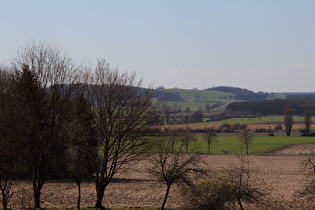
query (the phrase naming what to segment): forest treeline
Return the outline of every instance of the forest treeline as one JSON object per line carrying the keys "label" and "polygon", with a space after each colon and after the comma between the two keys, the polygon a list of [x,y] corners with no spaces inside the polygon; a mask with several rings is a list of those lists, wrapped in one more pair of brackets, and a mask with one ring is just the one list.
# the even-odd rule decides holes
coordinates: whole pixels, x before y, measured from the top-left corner
{"label": "forest treeline", "polygon": [[234,99],[237,100],[263,100],[271,96],[269,93],[260,92],[256,93],[247,89],[240,88],[234,87],[224,86],[220,86],[218,87],[214,87],[206,89],[206,90],[219,91],[229,93],[231,93],[235,95]]}
{"label": "forest treeline", "polygon": [[299,94],[288,94],[286,97],[286,99],[315,99],[315,94],[313,93],[301,93]]}
{"label": "forest treeline", "polygon": [[313,111],[315,107],[315,99],[313,99],[303,98],[303,97],[299,99],[285,99],[263,100],[253,101],[235,102],[231,103],[226,106],[226,111],[230,112],[246,114],[259,116],[260,115],[283,115],[285,111],[285,108],[286,104],[291,103],[293,115],[303,115],[305,112],[306,107],[310,107]]}
{"label": "forest treeline", "polygon": [[[235,87],[223,86],[219,86],[221,87],[216,87],[205,89],[211,91],[216,91],[234,94],[231,96],[228,97],[237,100],[262,100],[273,97],[273,94],[272,94],[261,92],[256,93],[252,91],[245,89]],[[178,92],[166,90],[162,85],[154,90],[153,91],[154,97],[158,99],[159,101],[176,102],[185,102],[185,101],[180,95]]]}

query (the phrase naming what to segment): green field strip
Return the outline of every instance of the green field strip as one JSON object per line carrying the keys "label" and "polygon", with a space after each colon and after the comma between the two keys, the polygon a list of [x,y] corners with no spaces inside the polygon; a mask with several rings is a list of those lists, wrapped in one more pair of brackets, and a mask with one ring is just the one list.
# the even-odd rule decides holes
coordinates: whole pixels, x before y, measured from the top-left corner
{"label": "green field strip", "polygon": [[[254,154],[264,154],[273,150],[281,148],[288,145],[300,144],[311,143],[315,143],[315,137],[298,137],[276,136],[271,137],[269,136],[256,136],[253,141],[250,145],[249,149],[249,153]],[[225,150],[231,153],[245,153],[244,147],[238,140],[237,136],[220,136],[217,138],[218,142],[211,144],[211,153],[216,154],[223,154]],[[197,152],[204,153],[208,153],[208,146],[205,140],[202,139],[202,136],[198,136],[197,138],[200,145]]]}

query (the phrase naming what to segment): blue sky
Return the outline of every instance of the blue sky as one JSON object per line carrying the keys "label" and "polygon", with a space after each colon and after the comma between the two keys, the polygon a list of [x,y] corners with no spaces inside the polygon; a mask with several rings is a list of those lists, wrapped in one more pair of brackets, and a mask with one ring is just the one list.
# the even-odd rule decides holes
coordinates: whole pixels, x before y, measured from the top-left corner
{"label": "blue sky", "polygon": [[112,66],[118,66],[121,71],[136,72],[139,78],[143,78],[145,85],[185,88],[196,88],[201,89],[220,85],[246,88],[254,91],[275,92],[288,92],[315,91],[314,79],[315,75],[315,0],[265,0],[261,1],[249,0],[147,0],[45,0],[0,0],[0,63],[9,63],[10,59],[16,55],[17,50],[26,45],[30,40],[43,41],[52,46],[58,46],[61,51],[66,53],[75,60],[78,64],[82,62],[95,63],[98,58],[106,58]]}

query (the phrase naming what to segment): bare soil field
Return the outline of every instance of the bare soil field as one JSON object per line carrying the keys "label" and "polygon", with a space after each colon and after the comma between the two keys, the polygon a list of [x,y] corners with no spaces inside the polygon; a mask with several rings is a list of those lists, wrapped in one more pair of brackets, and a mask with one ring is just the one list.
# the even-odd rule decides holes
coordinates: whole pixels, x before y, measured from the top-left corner
{"label": "bare soil field", "polygon": [[315,154],[315,144],[311,144],[311,143],[309,144],[305,144],[289,145],[279,149],[273,151],[268,153],[268,154],[272,154],[274,155],[279,154],[284,155],[306,155]]}
{"label": "bare soil field", "polygon": [[[314,202],[298,197],[298,192],[302,190],[307,179],[308,169],[304,166],[307,156],[287,154],[302,154],[306,153],[311,149],[315,150],[315,145],[311,144],[304,144],[284,148],[276,151],[271,155],[258,156],[250,155],[246,156],[255,179],[268,194],[263,205],[246,206],[252,209],[315,209]],[[146,169],[150,167],[150,163],[145,159],[132,166],[132,169],[127,169],[118,174],[111,184],[108,187],[105,193],[104,206],[109,207],[119,207],[123,208],[138,207],[159,207],[162,201],[164,195],[165,187],[159,184],[155,181],[146,173]],[[48,181],[44,186],[42,194],[42,207],[59,207],[63,208],[76,206],[77,193],[77,189],[75,184],[68,181]],[[205,163],[204,167],[217,171],[236,167],[240,164],[238,155],[203,155]],[[13,199],[11,203],[12,208],[15,209],[31,206],[32,201],[31,196],[31,182],[20,181],[15,183]],[[95,201],[95,192],[93,182],[84,182],[82,185],[82,206],[93,206]],[[178,188],[174,187],[171,191],[169,197],[166,208],[180,208],[185,206],[185,203]]]}
{"label": "bare soil field", "polygon": [[[267,129],[271,128],[272,129],[277,125],[280,123],[253,123],[246,126],[251,129]],[[216,128],[220,127],[220,124],[190,124],[189,127],[192,129],[197,129],[212,128],[212,127]],[[291,133],[291,136],[301,136],[299,129],[302,129],[304,124],[302,123],[298,123],[298,122],[293,125]],[[171,129],[187,128],[187,125],[182,124],[184,125],[175,125],[161,126],[158,128],[164,129],[166,128]],[[285,136],[286,134],[285,128],[283,126],[283,129],[273,133],[276,135],[277,136]],[[216,133],[219,135],[225,135],[223,136],[230,135],[235,135],[235,133]],[[263,135],[264,136],[268,135],[268,133],[255,133],[255,135],[259,136]]]}
{"label": "bare soil field", "polygon": [[[276,122],[273,122],[269,123],[253,123],[247,124],[248,127],[252,129],[259,128],[263,128],[267,129],[269,128],[273,129],[275,125],[282,124],[280,123]],[[195,129],[197,128],[200,129],[213,127],[218,128],[223,123],[219,124],[207,124],[201,123],[203,124],[189,124],[188,127]],[[185,128],[188,126],[185,124],[180,124],[178,125],[174,125],[158,126],[156,127],[165,128]],[[304,124],[304,123],[299,122],[295,122],[292,128],[293,129],[299,129],[303,128]],[[283,127],[283,129],[285,129],[283,123],[282,125]]]}

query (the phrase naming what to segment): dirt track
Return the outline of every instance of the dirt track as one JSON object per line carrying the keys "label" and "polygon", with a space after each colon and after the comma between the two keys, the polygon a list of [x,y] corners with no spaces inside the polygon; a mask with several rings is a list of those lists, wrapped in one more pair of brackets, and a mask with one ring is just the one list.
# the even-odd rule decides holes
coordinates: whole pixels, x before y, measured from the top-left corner
{"label": "dirt track", "polygon": [[315,154],[315,144],[298,144],[296,145],[289,145],[271,152],[267,153],[270,154],[278,154],[295,155],[302,155],[311,154]]}
{"label": "dirt track", "polygon": [[[301,190],[306,180],[307,169],[304,168],[303,164],[307,158],[306,156],[279,155],[291,153],[299,154],[309,150],[309,148],[315,148],[315,145],[304,144],[306,145],[298,145],[279,150],[274,153],[277,155],[255,156],[250,155],[246,157],[250,164],[250,167],[253,171],[253,177],[261,181],[262,186],[269,194],[267,201],[263,206],[259,206],[251,207],[251,209],[315,209],[309,201],[297,197],[297,192]],[[104,201],[104,205],[108,207],[121,207],[125,208],[132,207],[159,207],[163,198],[165,188],[157,183],[149,177],[145,170],[150,165],[145,159],[132,167],[136,170],[128,170],[118,174],[115,180],[111,183],[106,191]],[[49,182],[44,185],[42,196],[42,206],[67,207],[71,207],[76,205],[77,188],[75,184],[64,181],[65,182]],[[203,155],[204,159],[206,163],[205,167],[215,170],[213,171],[234,167],[239,164],[239,158],[235,155]],[[17,182],[15,188],[14,200],[11,204],[14,209],[31,205],[31,183],[23,182]],[[87,182],[82,184],[82,206],[93,206],[95,201],[95,192],[93,182]],[[179,192],[176,188],[172,188],[166,208],[178,208],[184,206],[184,202],[181,197]]]}

